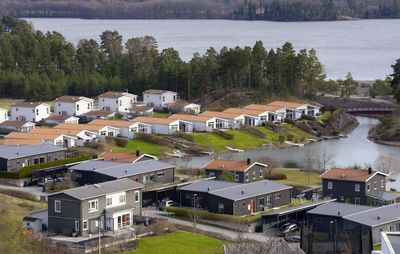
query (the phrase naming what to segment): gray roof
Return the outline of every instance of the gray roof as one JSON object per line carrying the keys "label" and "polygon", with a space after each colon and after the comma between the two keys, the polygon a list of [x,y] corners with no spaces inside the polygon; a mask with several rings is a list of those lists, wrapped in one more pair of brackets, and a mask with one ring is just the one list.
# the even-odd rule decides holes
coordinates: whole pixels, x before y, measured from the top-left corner
{"label": "gray roof", "polygon": [[120,212],[127,210],[131,210],[131,209],[135,208],[135,206],[131,204],[126,204],[122,206],[121,206],[106,208],[105,210],[111,213]]}
{"label": "gray roof", "polygon": [[70,168],[74,170],[91,171],[117,178],[121,178],[145,173],[152,172],[165,169],[174,168],[174,166],[158,160],[143,160],[145,161],[140,161],[132,163],[125,163],[109,161],[89,161],[75,166]]}
{"label": "gray roof", "polygon": [[373,195],[368,195],[367,193],[367,196],[377,199],[385,201],[391,201],[396,199],[400,197],[400,195],[388,192],[380,192],[379,194]]}
{"label": "gray roof", "polygon": [[395,233],[387,232],[387,237],[390,243],[390,244],[395,252],[396,253],[400,253],[400,234],[399,232]]}
{"label": "gray roof", "polygon": [[240,183],[228,182],[224,181],[210,180],[201,180],[192,183],[181,188],[180,189],[180,190],[198,192],[208,192],[226,188],[234,186],[241,185]]}
{"label": "gray roof", "polygon": [[368,210],[375,208],[371,206],[357,205],[338,202],[331,202],[319,206],[307,212],[310,214],[322,215],[331,216],[342,217],[353,214]]}
{"label": "gray roof", "polygon": [[400,204],[395,203],[390,205],[379,207],[374,208],[364,211],[346,216],[345,215],[345,219],[358,223],[372,227],[377,226],[395,221],[400,221]]}
{"label": "gray roof", "polygon": [[29,156],[54,152],[62,151],[66,151],[67,149],[59,146],[47,144],[33,144],[35,145],[17,146],[9,146],[9,149],[2,145],[0,156],[0,158],[10,159],[21,158]]}
{"label": "gray roof", "polygon": [[290,189],[292,189],[292,187],[272,181],[266,180],[262,180],[264,181],[259,181],[251,183],[238,185],[221,189],[215,191],[211,191],[210,194],[234,201],[240,200],[252,197],[280,191]]}
{"label": "gray roof", "polygon": [[47,195],[50,197],[54,195],[63,194],[70,196],[79,200],[84,200],[105,195],[117,192],[129,190],[134,189],[138,189],[143,187],[143,185],[137,182],[127,178],[124,178],[106,182],[74,188]]}

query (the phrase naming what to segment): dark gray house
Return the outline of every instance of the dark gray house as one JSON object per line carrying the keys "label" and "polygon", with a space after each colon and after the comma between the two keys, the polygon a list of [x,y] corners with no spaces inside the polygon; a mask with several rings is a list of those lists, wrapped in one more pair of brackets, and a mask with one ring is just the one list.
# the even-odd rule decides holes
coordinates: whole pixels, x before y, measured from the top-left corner
{"label": "dark gray house", "polygon": [[354,169],[332,168],[321,175],[323,187],[323,195],[324,197],[328,196],[337,199],[338,202],[343,202],[362,205],[372,205],[377,206],[395,203],[398,201],[399,196],[388,192],[386,192],[386,174],[380,172],[374,171],[370,168],[368,170]]}
{"label": "dark gray house", "polygon": [[160,184],[174,182],[175,174],[175,167],[171,165],[158,160],[149,160],[139,161],[132,163],[127,163],[112,161],[91,160],[74,166],[69,168],[75,172],[75,179],[80,185],[88,184],[92,184],[124,178],[128,178],[143,184],[151,184],[158,183]]}
{"label": "dark gray house", "polygon": [[236,183],[210,180],[202,180],[190,184],[179,189],[180,197],[179,201],[181,205],[191,207],[195,206],[209,211],[215,213],[221,213],[235,215],[239,216],[252,214],[264,211],[276,207],[287,205],[291,204],[291,195],[292,187],[288,186],[272,181],[265,180],[246,184],[240,184]]}
{"label": "dark gray house", "polygon": [[307,221],[306,225],[302,230],[301,248],[307,253],[313,254],[320,253],[356,253],[369,254],[375,245],[379,245],[381,240],[381,231],[400,231],[400,206],[395,204],[379,207],[349,204],[336,202],[333,202],[321,205],[314,209],[307,212]]}
{"label": "dark gray house", "polygon": [[0,171],[9,171],[7,172],[17,171],[26,166],[38,164],[45,163],[57,160],[61,160],[65,158],[66,152],[67,149],[59,146],[47,144],[35,144],[37,145],[16,146],[0,145]]}
{"label": "dark gray house", "polygon": [[213,160],[205,165],[203,168],[207,176],[216,177],[216,179],[220,179],[224,172],[228,172],[233,174],[233,178],[235,182],[244,183],[248,183],[263,180],[265,179],[265,174],[268,166],[264,164],[257,162],[251,163],[251,159],[247,159],[247,161],[225,160]]}
{"label": "dark gray house", "polygon": [[143,185],[127,178],[103,183],[79,187],[51,194],[48,197],[48,230],[57,234],[87,236],[90,234],[95,234],[100,231],[116,231],[122,229],[131,227],[135,216],[141,216],[141,209],[142,205],[141,190]]}

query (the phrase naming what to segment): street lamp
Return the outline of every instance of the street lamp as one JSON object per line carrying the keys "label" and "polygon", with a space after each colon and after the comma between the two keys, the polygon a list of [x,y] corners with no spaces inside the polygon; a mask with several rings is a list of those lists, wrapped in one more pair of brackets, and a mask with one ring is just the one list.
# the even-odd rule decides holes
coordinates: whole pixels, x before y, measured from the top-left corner
{"label": "street lamp", "polygon": [[193,216],[194,230],[195,235],[196,233],[196,225],[197,221],[195,220],[197,220],[196,215],[196,199],[197,195],[195,192],[194,197],[193,208],[194,208],[193,212]]}

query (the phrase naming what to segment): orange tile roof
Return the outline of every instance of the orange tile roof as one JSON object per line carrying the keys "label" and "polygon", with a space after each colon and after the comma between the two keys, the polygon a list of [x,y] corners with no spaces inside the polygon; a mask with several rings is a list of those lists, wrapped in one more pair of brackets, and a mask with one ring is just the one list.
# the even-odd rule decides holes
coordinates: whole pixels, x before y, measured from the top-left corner
{"label": "orange tile roof", "polygon": [[133,121],[135,121],[148,124],[153,124],[151,123],[158,124],[170,124],[178,120],[174,119],[165,118],[149,117],[144,117],[140,116],[133,119]]}
{"label": "orange tile roof", "polygon": [[333,168],[323,173],[320,177],[323,179],[342,180],[351,181],[355,181],[364,182],[374,174],[376,173],[376,171],[372,171],[372,172],[373,173],[369,174],[368,170],[358,169],[353,169],[337,168]]}
{"label": "orange tile roof", "polygon": [[285,107],[281,106],[268,105],[256,104],[251,104],[246,106],[245,105],[244,109],[261,110],[269,111],[274,112]]}
{"label": "orange tile roof", "polygon": [[107,125],[101,126],[97,125],[81,124],[76,124],[62,123],[55,126],[54,129],[58,129],[73,130],[81,130],[94,131],[98,131],[102,128],[106,126]]}
{"label": "orange tile roof", "polygon": [[42,143],[42,139],[0,139],[0,144],[5,145],[27,145],[40,144]]}
{"label": "orange tile roof", "polygon": [[25,139],[29,140],[30,139],[34,139],[38,140],[47,139],[51,140],[55,139],[59,137],[64,134],[54,133],[40,133],[22,132],[12,132],[10,133],[3,138],[8,139]]}
{"label": "orange tile roof", "polygon": [[150,89],[147,90],[142,93],[155,94],[162,94],[168,91],[166,90]]}
{"label": "orange tile roof", "polygon": [[206,111],[200,114],[201,115],[210,116],[223,118],[227,119],[231,119],[236,118],[244,114],[238,113],[231,113],[215,111]]}
{"label": "orange tile roof", "polygon": [[36,128],[27,133],[40,134],[55,134],[66,135],[70,135],[75,136],[79,134],[83,130],[75,129],[64,129],[46,128]]}
{"label": "orange tile roof", "polygon": [[222,112],[227,113],[238,113],[242,114],[253,115],[257,116],[261,114],[266,112],[266,110],[256,110],[252,109],[236,108],[229,108],[225,110]]}
{"label": "orange tile roof", "polygon": [[168,119],[182,120],[185,121],[204,122],[208,121],[213,118],[213,116],[199,115],[181,114],[175,114],[168,117]]}
{"label": "orange tile roof", "polygon": [[60,102],[76,102],[82,100],[94,100],[86,97],[78,96],[65,95],[60,97],[59,97],[55,99],[55,101]]}
{"label": "orange tile roof", "polygon": [[268,104],[268,105],[275,106],[279,106],[291,108],[297,108],[308,104],[306,103],[294,102],[286,101],[282,101],[276,100],[278,101],[274,101]]}
{"label": "orange tile roof", "polygon": [[114,120],[106,120],[96,119],[92,121],[87,124],[89,125],[106,126],[129,127],[137,123],[136,121],[132,121]]}
{"label": "orange tile roof", "polygon": [[232,171],[240,171],[244,172],[250,165],[247,164],[247,161],[226,160],[225,160],[213,160],[207,164],[202,168],[206,169],[223,170]]}
{"label": "orange tile roof", "polygon": [[101,94],[97,97],[113,98],[118,98],[123,96],[124,94],[124,92],[113,91],[109,91],[107,92],[106,92],[102,94]]}

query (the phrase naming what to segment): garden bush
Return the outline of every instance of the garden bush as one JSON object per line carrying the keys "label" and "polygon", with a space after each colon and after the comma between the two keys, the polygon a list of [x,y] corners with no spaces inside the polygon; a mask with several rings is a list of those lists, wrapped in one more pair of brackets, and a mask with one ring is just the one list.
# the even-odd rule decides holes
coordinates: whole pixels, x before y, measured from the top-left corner
{"label": "garden bush", "polygon": [[282,180],[287,179],[287,178],[286,174],[280,173],[276,173],[272,174],[268,175],[267,174],[266,179],[271,180]]}
{"label": "garden bush", "polygon": [[285,120],[285,124],[286,123],[296,126],[296,121],[291,119],[285,118],[284,122]]}
{"label": "garden bush", "polygon": [[231,133],[224,131],[222,131],[218,129],[214,129],[213,131],[215,134],[220,136],[224,138],[224,139],[231,140],[234,138],[234,135]]}
{"label": "garden bush", "polygon": [[315,121],[316,118],[313,116],[309,115],[305,115],[303,114],[300,119],[300,120],[304,120]]}
{"label": "garden bush", "polygon": [[175,132],[174,136],[177,137],[182,138],[191,142],[194,142],[194,140],[193,136],[189,134],[184,132],[178,131],[179,132]]}
{"label": "garden bush", "polygon": [[170,144],[170,143],[164,139],[158,136],[150,134],[144,133],[137,133],[137,134],[136,138],[141,140],[146,141],[157,144],[167,146],[171,145]]}
{"label": "garden bush", "polygon": [[299,164],[298,166],[297,162],[291,161],[286,161],[283,163],[283,167],[286,168],[299,168]]}

